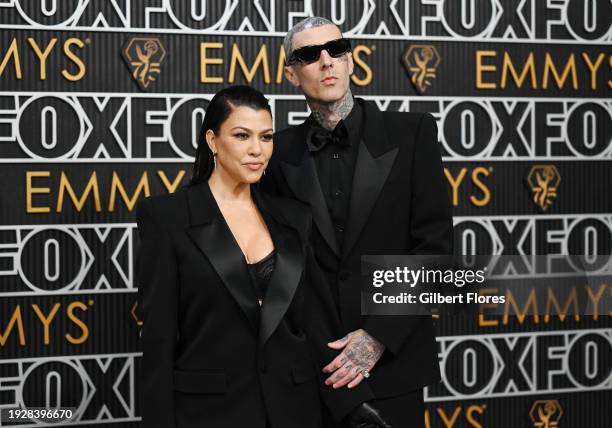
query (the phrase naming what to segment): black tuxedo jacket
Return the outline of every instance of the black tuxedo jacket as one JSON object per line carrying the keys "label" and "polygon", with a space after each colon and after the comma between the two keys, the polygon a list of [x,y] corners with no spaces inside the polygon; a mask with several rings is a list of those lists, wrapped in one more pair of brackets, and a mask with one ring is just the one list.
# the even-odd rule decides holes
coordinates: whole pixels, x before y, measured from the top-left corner
{"label": "black tuxedo jacket", "polygon": [[299,202],[259,195],[253,187],[253,195],[270,231],[276,250],[276,266],[269,283],[263,306],[259,307],[244,257],[205,182],[192,187],[183,187],[173,194],[144,199],[137,205],[137,221],[141,239],[137,260],[138,311],[143,323],[141,334],[143,353],[139,387],[144,427],[264,428],[267,421],[272,428],[300,427],[311,428],[320,426],[320,403],[314,365],[302,326],[304,322],[303,304],[308,250],[306,240],[311,223],[310,215]]}
{"label": "black tuxedo jacket", "polygon": [[[361,254],[452,254],[452,217],[449,191],[444,178],[435,120],[430,114],[380,111],[374,104],[357,98],[364,110],[364,129],[357,157],[350,199],[348,218],[342,248],[337,244],[333,227],[319,182],[312,154],[308,151],[306,139],[310,117],[304,124],[276,132],[274,152],[263,181],[264,189],[272,193],[294,198],[309,204],[312,209],[314,224],[312,240],[315,256],[327,279],[327,287],[313,282],[321,299],[318,304],[327,313],[327,320],[332,323],[331,329],[322,328],[314,340],[325,343],[329,340],[339,338],[351,331],[362,328],[385,345],[386,350],[362,388],[349,393],[345,390],[336,394],[335,406],[330,410],[338,420],[353,406],[366,399],[389,397],[405,393],[438,381],[440,377],[433,323],[430,317],[404,316],[365,316],[361,315],[360,292]],[[329,331],[335,332],[336,338],[323,337]]]}

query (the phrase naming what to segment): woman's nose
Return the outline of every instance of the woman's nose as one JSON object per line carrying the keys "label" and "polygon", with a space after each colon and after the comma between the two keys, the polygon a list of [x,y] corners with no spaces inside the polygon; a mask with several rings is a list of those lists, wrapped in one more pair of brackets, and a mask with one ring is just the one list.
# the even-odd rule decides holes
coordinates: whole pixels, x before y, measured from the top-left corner
{"label": "woman's nose", "polygon": [[253,156],[259,156],[262,152],[262,144],[258,137],[254,136],[251,140],[251,144],[249,146],[249,154]]}

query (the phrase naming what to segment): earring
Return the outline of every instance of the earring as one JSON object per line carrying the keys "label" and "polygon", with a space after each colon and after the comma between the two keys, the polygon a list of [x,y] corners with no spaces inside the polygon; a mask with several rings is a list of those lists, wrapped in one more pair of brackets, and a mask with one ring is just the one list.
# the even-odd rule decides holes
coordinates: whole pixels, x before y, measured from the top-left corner
{"label": "earring", "polygon": [[267,174],[266,173],[266,170],[264,168],[263,175]]}
{"label": "earring", "polygon": [[213,154],[213,169],[216,169],[216,163],[217,165],[216,158],[217,154],[215,151]]}

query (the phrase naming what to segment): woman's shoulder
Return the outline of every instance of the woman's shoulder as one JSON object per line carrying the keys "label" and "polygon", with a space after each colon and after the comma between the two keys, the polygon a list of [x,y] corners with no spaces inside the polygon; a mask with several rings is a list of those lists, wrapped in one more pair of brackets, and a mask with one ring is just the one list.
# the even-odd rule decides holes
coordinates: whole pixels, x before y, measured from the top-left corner
{"label": "woman's shoulder", "polygon": [[181,187],[172,193],[157,195],[152,195],[140,200],[136,206],[136,214],[137,218],[145,214],[165,223],[169,220],[173,223],[180,223],[180,220],[187,214],[187,187]]}

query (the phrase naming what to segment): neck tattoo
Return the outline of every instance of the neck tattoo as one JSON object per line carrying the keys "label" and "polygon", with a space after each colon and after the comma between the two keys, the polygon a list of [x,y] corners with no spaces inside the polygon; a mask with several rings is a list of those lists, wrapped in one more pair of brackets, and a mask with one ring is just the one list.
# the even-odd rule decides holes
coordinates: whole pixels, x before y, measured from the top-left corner
{"label": "neck tattoo", "polygon": [[316,121],[323,127],[329,130],[333,130],[339,121],[345,119],[353,108],[354,102],[350,88],[345,95],[339,100],[329,103],[325,103],[311,99],[307,99],[308,104]]}

